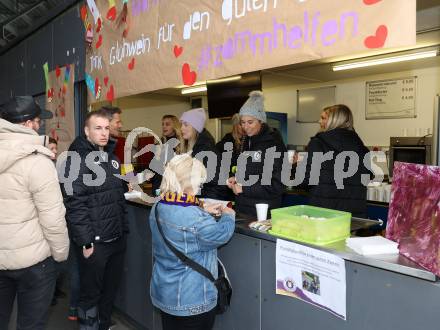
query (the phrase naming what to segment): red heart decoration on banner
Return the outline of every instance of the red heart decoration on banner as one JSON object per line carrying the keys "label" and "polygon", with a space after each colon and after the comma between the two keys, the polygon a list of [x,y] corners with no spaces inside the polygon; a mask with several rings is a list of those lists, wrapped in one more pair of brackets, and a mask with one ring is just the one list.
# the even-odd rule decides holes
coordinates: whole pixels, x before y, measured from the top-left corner
{"label": "red heart decoration on banner", "polygon": [[363,0],[364,4],[368,5],[372,5],[377,3],[383,0]]}
{"label": "red heart decoration on banner", "polygon": [[174,56],[177,58],[181,55],[183,51],[183,47],[180,47],[176,45],[174,47]]}
{"label": "red heart decoration on banner", "polygon": [[99,35],[98,40],[96,44],[96,49],[97,49],[102,45],[102,41],[103,39],[102,35]]}
{"label": "red heart decoration on banner", "polygon": [[123,30],[123,34],[122,34],[124,38],[126,38],[128,34],[129,29],[127,28]]}
{"label": "red heart decoration on banner", "polygon": [[115,20],[116,16],[116,8],[117,7],[113,6],[108,10],[106,17],[108,20],[113,21]]}
{"label": "red heart decoration on banner", "polygon": [[55,89],[52,88],[48,89],[47,94],[48,98],[51,98],[49,99],[53,98],[54,94],[54,90]]}
{"label": "red heart decoration on banner", "polygon": [[183,83],[186,85],[190,86],[194,84],[196,80],[197,76],[197,74],[195,71],[191,71],[190,67],[188,63],[185,63],[182,67],[182,75]]}
{"label": "red heart decoration on banner", "polygon": [[129,70],[133,70],[134,68],[135,62],[135,58],[131,58],[133,59],[129,62],[128,67]]}
{"label": "red heart decoration on banner", "polygon": [[86,21],[85,20],[87,16],[87,8],[85,4],[81,7],[80,11],[81,13],[81,17],[82,21]]}
{"label": "red heart decoration on banner", "polygon": [[101,30],[102,26],[102,22],[100,16],[97,21],[97,26],[96,31],[98,34]]}
{"label": "red heart decoration on banner", "polygon": [[386,26],[384,25],[380,25],[377,29],[375,35],[367,37],[364,41],[364,43],[366,47],[371,49],[375,48],[379,48],[383,47],[386,40],[388,34],[388,30]]}
{"label": "red heart decoration on banner", "polygon": [[105,77],[104,78],[104,83],[106,87],[107,87],[109,79],[109,77],[107,76]]}
{"label": "red heart decoration on banner", "polygon": [[94,93],[95,91],[95,97],[98,93],[99,87],[100,86],[99,84],[99,80],[97,77],[95,80],[95,84],[94,89],[95,87]]}
{"label": "red heart decoration on banner", "polygon": [[113,102],[114,96],[114,89],[113,85],[111,85],[109,90],[106,95],[106,99],[111,102],[112,100]]}
{"label": "red heart decoration on banner", "polygon": [[61,71],[58,65],[57,64],[55,72],[56,74],[57,79],[60,75],[61,73]]}

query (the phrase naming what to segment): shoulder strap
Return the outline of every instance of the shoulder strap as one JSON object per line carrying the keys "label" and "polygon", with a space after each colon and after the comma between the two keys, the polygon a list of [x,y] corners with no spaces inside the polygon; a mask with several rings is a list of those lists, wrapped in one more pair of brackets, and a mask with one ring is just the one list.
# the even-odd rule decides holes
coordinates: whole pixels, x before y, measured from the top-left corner
{"label": "shoulder strap", "polygon": [[216,281],[211,272],[196,262],[191,259],[172,245],[172,244],[165,236],[163,232],[162,227],[158,219],[158,216],[157,205],[156,203],[155,210],[155,217],[157,226],[160,233],[165,243],[170,250],[185,264],[194,270],[207,278],[212,282],[214,283]]}

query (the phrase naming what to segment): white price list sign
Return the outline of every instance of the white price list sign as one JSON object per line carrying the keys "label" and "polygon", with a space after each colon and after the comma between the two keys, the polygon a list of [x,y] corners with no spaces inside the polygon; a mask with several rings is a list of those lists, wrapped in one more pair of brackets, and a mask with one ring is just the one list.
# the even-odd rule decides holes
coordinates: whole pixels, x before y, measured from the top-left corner
{"label": "white price list sign", "polygon": [[416,92],[417,76],[404,78],[376,81],[371,81],[366,83],[366,119],[391,118],[416,118]]}

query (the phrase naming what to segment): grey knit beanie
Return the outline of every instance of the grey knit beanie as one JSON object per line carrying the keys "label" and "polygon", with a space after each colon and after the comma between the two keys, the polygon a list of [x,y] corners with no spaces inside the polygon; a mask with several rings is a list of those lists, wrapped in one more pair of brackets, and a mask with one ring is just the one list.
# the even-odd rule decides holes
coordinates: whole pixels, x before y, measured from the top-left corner
{"label": "grey knit beanie", "polygon": [[254,117],[264,123],[266,123],[266,114],[264,104],[264,97],[262,91],[251,91],[248,100],[244,103],[240,110],[239,115],[242,116],[250,116]]}

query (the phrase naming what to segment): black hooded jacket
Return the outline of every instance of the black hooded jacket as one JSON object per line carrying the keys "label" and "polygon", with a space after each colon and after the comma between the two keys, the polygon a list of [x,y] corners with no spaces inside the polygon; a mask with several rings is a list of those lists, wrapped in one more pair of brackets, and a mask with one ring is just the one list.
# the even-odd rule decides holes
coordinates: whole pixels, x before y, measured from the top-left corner
{"label": "black hooded jacket", "polygon": [[201,197],[205,198],[209,198],[223,200],[228,200],[228,192],[229,190],[226,185],[226,179],[224,183],[219,183],[220,156],[217,151],[215,144],[215,140],[211,134],[205,129],[199,134],[193,149],[191,156],[197,158],[202,161],[206,168],[209,160],[205,157],[202,159],[200,156],[196,157],[200,152],[208,151],[216,154],[217,158],[215,173],[208,173],[208,177],[213,176],[212,180],[204,184],[201,193]]}
{"label": "black hooded jacket", "polygon": [[[307,150],[307,161],[306,174],[302,187],[309,189],[309,204],[315,206],[351,212],[353,216],[360,217],[366,217],[367,210],[366,199],[366,188],[361,182],[361,174],[370,174],[364,164],[364,157],[369,152],[356,132],[346,129],[338,128],[328,131],[319,133],[310,140]],[[354,175],[343,180],[343,189],[338,189],[335,177],[335,163],[338,153],[352,151],[358,155],[359,159],[359,165]],[[325,153],[333,151],[333,158],[322,163],[320,173],[318,185],[309,185],[309,179],[316,180],[317,178],[314,174],[312,168],[312,163],[313,153],[318,152]],[[348,158],[345,158],[344,171],[348,170]]]}
{"label": "black hooded jacket", "polygon": [[[250,186],[243,184],[243,193],[236,195],[236,208],[239,213],[248,216],[256,216],[256,209],[255,204],[260,203],[264,203],[269,204],[269,209],[277,208],[281,207],[282,196],[284,189],[281,179],[281,173],[284,154],[286,148],[278,131],[264,124],[258,134],[250,137],[246,136],[243,142],[242,148],[242,152],[250,156],[246,159],[245,180],[249,180],[249,176],[258,176],[258,181]],[[267,149],[275,147],[275,152],[281,152],[280,157],[274,159],[272,168],[269,161],[264,162]],[[264,167],[265,162],[268,170],[272,170],[269,173],[269,182],[262,182]],[[241,171],[240,166],[240,157],[238,163],[238,171]],[[238,183],[240,184],[239,175],[236,175]]]}
{"label": "black hooded jacket", "polygon": [[[128,231],[128,224],[125,216],[126,212],[124,193],[127,189],[126,183],[114,175],[120,173],[120,162],[113,153],[115,142],[110,140],[108,144],[104,149],[105,152],[100,152],[98,147],[89,142],[85,137],[80,136],[76,138],[69,148],[69,151],[74,151],[78,153],[81,159],[78,177],[72,182],[73,194],[69,194],[66,181],[61,185],[66,209],[66,218],[70,236],[77,245],[82,246],[94,242],[102,242],[121,237]],[[66,166],[65,177],[78,173],[73,158],[69,157]],[[92,152],[97,152],[90,165],[86,167],[86,157]],[[96,180],[94,185],[84,183],[90,178]]]}

